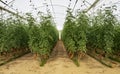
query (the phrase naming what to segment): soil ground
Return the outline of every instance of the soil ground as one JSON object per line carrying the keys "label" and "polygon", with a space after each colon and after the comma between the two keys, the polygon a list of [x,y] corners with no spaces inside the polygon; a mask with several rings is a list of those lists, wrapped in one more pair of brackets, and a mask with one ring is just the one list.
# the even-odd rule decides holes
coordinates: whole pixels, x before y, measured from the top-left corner
{"label": "soil ground", "polygon": [[42,67],[39,66],[39,61],[33,58],[33,55],[31,53],[27,54],[24,56],[8,63],[2,66],[0,66],[0,74],[120,74],[120,67],[113,68],[109,68],[103,65],[94,59],[87,55],[80,61],[80,65],[78,68],[73,62],[73,61],[68,58],[66,51],[62,42],[63,41],[58,41],[50,57],[50,58],[44,66]]}

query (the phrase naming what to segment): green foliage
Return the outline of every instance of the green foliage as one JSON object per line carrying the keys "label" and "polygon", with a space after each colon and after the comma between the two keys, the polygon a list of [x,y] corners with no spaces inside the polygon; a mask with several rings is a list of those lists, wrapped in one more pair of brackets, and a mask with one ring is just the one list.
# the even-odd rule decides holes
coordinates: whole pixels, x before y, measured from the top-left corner
{"label": "green foliage", "polygon": [[77,57],[73,57],[72,59],[76,66],[79,67],[80,65]]}
{"label": "green foliage", "polygon": [[[19,18],[12,19],[14,18],[10,17],[9,18],[5,20],[1,20],[0,23],[0,53],[5,52],[13,52],[18,50],[22,50],[28,48],[32,51],[31,52],[39,54],[39,55],[41,59],[41,61],[47,60],[46,59],[49,57],[50,53],[52,50],[58,39],[58,32],[55,25],[54,24],[53,19],[52,21],[52,16],[50,15],[44,16],[46,15],[41,15],[40,17],[40,21],[39,23],[35,21],[35,20],[31,14],[29,13],[25,14],[27,15],[27,21],[22,21],[22,19],[17,19]],[[45,64],[43,62],[41,63]]]}
{"label": "green foliage", "polygon": [[97,15],[98,16],[93,17],[92,20],[92,25],[90,29],[89,30],[88,37],[87,35],[88,39],[88,44],[95,48],[103,49],[101,50],[104,51],[105,54],[106,52],[106,56],[107,56],[113,53],[114,50],[112,49],[114,46],[114,37],[115,31],[114,27],[116,24],[116,19],[114,15],[113,14],[112,8],[109,7],[103,10],[104,11],[99,11]]}
{"label": "green foliage", "polygon": [[64,26],[62,33],[62,39],[65,45],[67,50],[70,52],[75,53],[76,52],[76,48],[74,38],[74,33],[76,25],[74,19],[74,18],[70,10],[68,10],[67,16],[65,21]]}
{"label": "green foliage", "polygon": [[22,20],[21,22],[18,18],[18,20],[9,19],[5,20],[3,20],[5,21],[0,23],[1,24],[0,28],[1,26],[0,33],[1,31],[0,36],[0,50],[1,52],[6,51],[11,51],[11,49],[17,49],[28,48],[28,43],[27,43],[29,38],[28,37],[28,33],[27,33],[25,28],[26,28],[25,24],[23,22],[22,24]]}
{"label": "green foliage", "polygon": [[[40,57],[41,56],[43,59],[47,59],[45,58],[49,57],[51,51],[58,39],[58,32],[55,26],[54,25],[52,20],[50,19],[52,19],[50,15],[46,16],[41,16],[41,20],[40,24],[35,24],[35,23],[30,26],[29,35],[30,40],[29,41],[29,46],[32,52],[34,53],[38,53]],[[31,23],[31,19],[29,23],[30,25]]]}
{"label": "green foliage", "polygon": [[115,8],[115,6],[111,6],[113,7],[107,7],[103,10],[98,10],[96,15],[95,13],[95,16],[89,17],[83,12],[85,11],[81,12],[83,11],[77,13],[77,16],[74,17],[72,14],[71,10],[69,8],[68,11],[67,16],[65,21],[64,26],[62,33],[62,40],[63,40],[66,47],[68,51],[68,52],[72,53],[71,52],[75,55],[78,54],[79,56],[79,52],[85,52],[87,51],[86,46],[91,47],[97,51],[101,51],[104,52],[100,54],[105,54],[106,57],[108,57],[114,53],[117,52],[119,53],[120,52],[119,48],[120,50],[119,44],[120,46],[120,23],[116,18],[114,14],[113,16],[113,12]]}
{"label": "green foliage", "polygon": [[63,40],[66,47],[69,53],[70,52],[77,54],[78,52],[78,56],[81,52],[86,52],[87,51],[86,46],[87,40],[87,36],[86,35],[88,30],[89,24],[89,19],[87,15],[83,12],[78,12],[76,18],[73,16],[69,8],[68,11],[67,16],[65,21],[64,26],[62,33],[62,40]]}
{"label": "green foliage", "polygon": [[119,56],[120,52],[120,23],[118,23],[118,26],[115,26],[115,31],[114,42],[113,40],[114,44],[114,48],[113,46],[114,52],[114,54],[118,54]]}
{"label": "green foliage", "polygon": [[76,26],[77,24],[75,31],[74,35],[75,33],[74,39],[76,43],[76,45],[78,52],[83,51],[81,52],[86,52],[87,48],[86,50],[87,36],[87,34],[89,26],[89,19],[87,15],[83,12],[79,12],[76,19]]}
{"label": "green foliage", "polygon": [[3,38],[5,35],[4,36],[6,27],[3,21],[1,19],[0,24],[0,52],[4,51],[3,50],[2,48],[3,42]]}

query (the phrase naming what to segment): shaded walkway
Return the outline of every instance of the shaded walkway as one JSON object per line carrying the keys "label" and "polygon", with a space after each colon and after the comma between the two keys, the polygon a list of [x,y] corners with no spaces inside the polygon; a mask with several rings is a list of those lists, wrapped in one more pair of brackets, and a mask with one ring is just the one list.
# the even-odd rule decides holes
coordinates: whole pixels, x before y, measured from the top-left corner
{"label": "shaded walkway", "polygon": [[66,50],[62,41],[60,40],[59,40],[53,50],[51,54],[50,58],[60,57],[67,58],[68,57],[67,54]]}

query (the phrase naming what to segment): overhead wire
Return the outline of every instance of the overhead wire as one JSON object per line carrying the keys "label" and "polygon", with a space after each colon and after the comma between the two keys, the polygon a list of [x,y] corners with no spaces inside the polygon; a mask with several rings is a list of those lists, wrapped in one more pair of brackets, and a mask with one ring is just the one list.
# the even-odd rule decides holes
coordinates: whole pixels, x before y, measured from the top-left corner
{"label": "overhead wire", "polygon": [[[13,0],[7,3],[6,4],[4,7],[4,8],[8,6],[7,5],[11,4],[12,2],[12,4],[8,9],[13,6],[13,2],[16,0]],[[3,17],[6,13],[7,12],[2,12],[2,9],[1,11],[1,15],[2,19]]]}
{"label": "overhead wire", "polygon": [[13,2],[14,1],[16,0],[13,0],[8,3],[8,4],[1,0],[0,1],[2,3],[11,9],[15,11],[14,12],[10,10],[5,8],[5,7],[0,6],[0,9],[12,14],[16,16],[21,18],[22,19],[26,20],[27,19],[22,16],[18,14],[20,13],[15,9],[8,5],[9,4]]}
{"label": "overhead wire", "polygon": [[14,15],[23,19],[26,19],[24,17],[16,13],[5,8],[1,6],[0,5],[0,10],[3,10]]}
{"label": "overhead wire", "polygon": [[[45,3],[47,13],[48,15],[52,15],[49,8],[48,9],[48,5],[46,1],[47,0],[43,0],[45,1],[44,5]],[[55,16],[56,15],[52,16],[53,21],[55,24],[55,19],[54,21]],[[54,9],[54,8],[52,7],[53,9],[52,9],[55,14]],[[52,2],[51,0],[51,2],[51,7],[52,5],[53,7]]]}
{"label": "overhead wire", "polygon": [[72,11],[73,12],[75,8],[78,1],[79,0],[76,0],[74,5]]}
{"label": "overhead wire", "polygon": [[84,0],[87,4],[92,5],[91,3],[86,0]]}
{"label": "overhead wire", "polygon": [[92,8],[96,6],[96,4],[101,0],[95,0],[91,6],[86,10],[86,13]]}
{"label": "overhead wire", "polygon": [[0,0],[1,4],[2,3],[11,9],[18,13],[18,11],[10,6],[6,3],[4,1]]}
{"label": "overhead wire", "polygon": [[[12,3],[12,5],[15,0],[13,0],[8,3],[6,4],[8,5]],[[4,7],[6,7],[5,5]],[[12,6],[11,5],[11,7],[12,7]]]}
{"label": "overhead wire", "polygon": [[52,0],[50,0],[50,1],[52,8],[52,10],[55,18],[55,13],[53,5]]}

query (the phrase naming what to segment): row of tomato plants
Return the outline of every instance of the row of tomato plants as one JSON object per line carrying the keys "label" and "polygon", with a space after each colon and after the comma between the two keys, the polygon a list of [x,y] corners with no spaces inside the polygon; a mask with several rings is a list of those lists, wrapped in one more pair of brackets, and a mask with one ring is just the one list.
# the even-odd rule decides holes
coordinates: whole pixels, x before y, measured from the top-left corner
{"label": "row of tomato plants", "polygon": [[28,46],[28,42],[27,44],[28,40],[28,36],[27,29],[26,30],[27,26],[24,24],[26,23],[24,23],[18,19],[14,20],[16,19],[13,20],[11,16],[10,18],[9,18],[5,20],[0,20],[0,56],[7,56],[7,57],[11,56],[15,56],[19,53],[17,52],[23,52],[27,51]]}
{"label": "row of tomato plants", "polygon": [[[68,52],[68,54],[70,57],[71,58],[76,57],[80,58],[83,54],[87,52],[88,50],[91,51],[95,51],[101,54],[105,57],[110,57],[108,56],[116,55],[120,56],[120,26],[120,22],[115,16],[113,13],[114,9],[114,7],[107,7],[103,10],[99,10],[94,16],[89,16],[91,15],[86,14],[86,12],[82,11],[78,11],[77,15],[73,16],[71,11],[72,10],[68,9],[67,14],[66,21],[65,19],[64,27],[62,33],[62,39]],[[92,50],[89,50],[90,49],[88,48],[92,48]]]}
{"label": "row of tomato plants", "polygon": [[39,55],[40,59],[43,60],[47,59],[49,56],[51,51],[58,39],[58,32],[54,23],[52,20],[52,16],[50,15],[41,15],[40,18],[40,22],[35,23],[37,22],[36,21],[29,12],[27,15],[27,22],[25,21],[20,20],[22,19],[17,18],[13,19],[13,17],[11,17],[5,20],[1,20],[0,23],[0,52],[1,56],[4,55],[6,55],[14,52],[18,53],[17,52],[21,51],[23,52],[27,50],[28,51],[30,51]]}
{"label": "row of tomato plants", "polygon": [[47,58],[48,59],[53,48],[57,41],[59,36],[57,35],[59,35],[55,25],[53,21],[52,16],[50,15],[44,16],[46,15],[41,15],[40,17],[41,19],[40,24],[36,25],[34,22],[34,21],[32,17],[28,19],[31,21],[29,22],[30,26],[29,29],[30,27],[29,34],[29,39],[30,39],[28,43],[29,43],[29,47],[33,53],[34,53],[38,54],[41,60],[42,62],[43,60],[43,64]]}
{"label": "row of tomato plants", "polygon": [[78,15],[77,16],[73,16],[70,9],[68,9],[67,14],[66,21],[65,19],[64,27],[62,33],[62,39],[65,45],[68,52],[68,56],[69,54],[70,58],[73,58],[75,56],[81,57],[81,55],[79,55],[83,52],[86,52],[87,48],[86,50],[86,44],[87,38],[86,37],[87,29],[89,25],[89,20],[87,15],[86,15],[82,12],[78,12]]}

